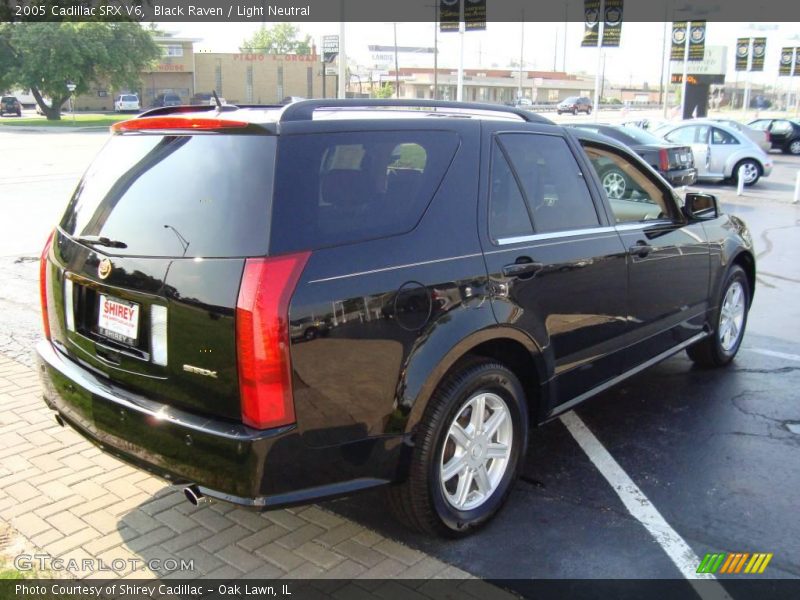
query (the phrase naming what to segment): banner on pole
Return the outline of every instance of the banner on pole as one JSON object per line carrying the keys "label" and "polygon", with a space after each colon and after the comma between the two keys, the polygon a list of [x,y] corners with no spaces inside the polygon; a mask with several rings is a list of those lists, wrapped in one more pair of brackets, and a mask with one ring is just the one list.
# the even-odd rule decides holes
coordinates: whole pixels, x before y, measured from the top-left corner
{"label": "banner on pole", "polygon": [[439,24],[441,32],[459,32],[460,14],[460,4],[461,0],[439,0]]}
{"label": "banner on pole", "polygon": [[781,51],[778,76],[792,76],[794,57],[794,48],[790,47],[783,47]]}
{"label": "banner on pole", "polygon": [[753,47],[752,51],[753,53],[751,65],[751,71],[763,71],[764,69],[766,49],[766,43],[767,39],[764,37],[753,38]]}
{"label": "banner on pole", "polygon": [[680,22],[673,22],[671,42],[671,61],[684,61],[685,46],[687,34],[687,24],[684,20]]}
{"label": "banner on pole", "polygon": [[792,76],[800,76],[800,47],[796,47],[794,53],[794,66],[792,72]]}
{"label": "banner on pole", "polygon": [[747,71],[750,48],[750,38],[738,38],[736,46],[736,54],[735,71]]}
{"label": "banner on pole", "polygon": [[486,30],[486,4],[487,0],[465,0],[464,10],[465,31]]}
{"label": "banner on pole", "polygon": [[585,29],[581,47],[596,47],[598,44],[599,29],[600,9],[601,0],[584,0]]}
{"label": "banner on pole", "polygon": [[700,61],[704,60],[705,56],[706,21],[692,21],[691,24],[689,38],[689,61]]}
{"label": "banner on pole", "polygon": [[605,0],[604,17],[605,20],[602,43],[602,47],[619,47],[621,38],[621,33],[623,14],[623,4],[624,0]]}

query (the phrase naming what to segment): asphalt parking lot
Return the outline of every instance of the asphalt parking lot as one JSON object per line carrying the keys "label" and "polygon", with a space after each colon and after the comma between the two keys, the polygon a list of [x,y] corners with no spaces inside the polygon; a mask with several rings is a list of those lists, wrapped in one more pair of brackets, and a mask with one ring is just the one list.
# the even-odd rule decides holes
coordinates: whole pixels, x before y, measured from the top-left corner
{"label": "asphalt parking lot", "polygon": [[[695,186],[719,195],[724,210],[745,218],[751,228],[758,256],[758,285],[742,350],[732,367],[718,372],[696,369],[682,353],[587,402],[564,419],[551,422],[534,432],[520,482],[500,516],[480,533],[464,540],[446,541],[415,535],[391,520],[378,496],[368,495],[327,503],[327,508],[470,573],[483,578],[681,578],[689,562],[710,552],[773,552],[767,573],[774,578],[800,578],[800,521],[796,518],[800,480],[800,304],[800,206],[791,204],[794,179],[800,168],[800,158],[773,153],[775,172],[738,198],[732,185]],[[7,157],[0,175],[3,226],[0,245],[0,354],[30,365],[30,352],[39,334],[37,260],[40,249],[82,171],[105,140],[105,133],[0,132],[0,144]],[[633,512],[625,502],[633,498],[642,508]],[[657,513],[670,530],[652,520]],[[608,467],[608,454],[618,468]]]}

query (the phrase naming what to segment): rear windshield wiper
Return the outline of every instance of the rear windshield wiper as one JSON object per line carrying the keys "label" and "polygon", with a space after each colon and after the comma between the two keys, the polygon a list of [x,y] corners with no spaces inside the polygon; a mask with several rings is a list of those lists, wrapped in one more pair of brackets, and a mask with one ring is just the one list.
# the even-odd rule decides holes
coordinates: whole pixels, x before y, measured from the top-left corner
{"label": "rear windshield wiper", "polygon": [[79,242],[91,245],[96,245],[114,248],[127,248],[127,244],[123,242],[111,239],[107,237],[92,235],[83,235],[74,237],[75,240]]}

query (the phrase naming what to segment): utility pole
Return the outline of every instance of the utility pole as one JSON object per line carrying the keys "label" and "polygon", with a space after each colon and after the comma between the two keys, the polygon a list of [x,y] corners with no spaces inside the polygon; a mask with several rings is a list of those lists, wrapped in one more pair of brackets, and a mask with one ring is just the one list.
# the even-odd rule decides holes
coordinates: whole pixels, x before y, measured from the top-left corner
{"label": "utility pole", "polygon": [[393,21],[394,45],[395,73],[395,97],[399,100],[399,62],[398,57],[397,34],[397,23]]}
{"label": "utility pole", "polygon": [[562,68],[563,72],[566,72],[567,41],[568,21],[568,14],[569,0],[565,1],[564,18],[564,30],[563,49]]}
{"label": "utility pole", "polygon": [[523,97],[523,74],[524,52],[524,9],[522,9],[521,14],[521,31],[520,50],[519,73],[519,77],[517,98],[519,99]]}
{"label": "utility pole", "polygon": [[593,109],[594,121],[597,123],[600,106],[600,86],[601,68],[603,52],[602,45],[604,33],[605,17],[605,1],[601,0],[598,23],[597,58],[597,62],[595,79],[594,98]]}
{"label": "utility pole", "polygon": [[459,62],[457,78],[457,101],[459,102],[463,101],[464,64],[464,36],[465,32],[464,15],[464,0],[459,0]]}
{"label": "utility pole", "polygon": [[684,43],[683,73],[682,80],[681,107],[681,119],[685,119],[686,96],[688,81],[688,68],[689,50],[691,34],[691,21],[686,21],[686,31]]}
{"label": "utility pole", "polygon": [[339,45],[338,87],[337,97],[342,99],[346,97],[347,60],[346,57],[344,9],[344,0],[342,0],[341,7],[342,21],[340,22]]}
{"label": "utility pole", "polygon": [[439,18],[439,4],[438,0],[434,0],[434,17],[435,15],[434,24],[434,71],[433,75],[434,83],[433,98],[434,100],[438,99],[438,40]]}

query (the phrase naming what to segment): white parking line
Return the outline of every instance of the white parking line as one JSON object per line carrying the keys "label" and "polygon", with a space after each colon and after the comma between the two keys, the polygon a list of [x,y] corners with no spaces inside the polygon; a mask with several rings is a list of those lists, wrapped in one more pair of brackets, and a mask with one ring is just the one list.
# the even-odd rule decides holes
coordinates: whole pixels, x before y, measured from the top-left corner
{"label": "white parking line", "polygon": [[749,351],[767,356],[784,359],[787,360],[800,362],[800,355],[780,352],[764,349],[751,348]]}
{"label": "white parking line", "polygon": [[610,454],[573,410],[560,416],[562,422],[595,466],[610,484],[632,516],[640,521],[699,595],[704,599],[731,600],[722,586],[717,581],[699,583],[698,579],[715,580],[714,575],[696,573],[701,560],[680,535],[672,528],[644,494]]}

